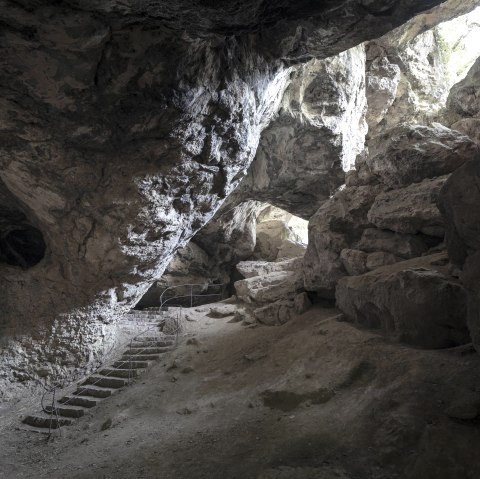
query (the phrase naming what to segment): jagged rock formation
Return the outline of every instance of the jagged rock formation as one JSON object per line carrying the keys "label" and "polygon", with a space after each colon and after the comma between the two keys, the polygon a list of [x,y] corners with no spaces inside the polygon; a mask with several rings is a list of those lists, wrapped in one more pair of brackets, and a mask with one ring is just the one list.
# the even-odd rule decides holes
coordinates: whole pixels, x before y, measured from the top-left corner
{"label": "jagged rock formation", "polygon": [[283,324],[291,318],[294,312],[303,312],[309,305],[303,289],[302,256],[276,262],[248,261],[242,262],[237,265],[238,272],[245,278],[234,283],[236,294],[241,301],[250,305],[253,316],[262,324],[270,325]]}
{"label": "jagged rock formation", "polygon": [[451,90],[448,98],[443,120],[452,128],[465,134],[478,144],[480,143],[480,104],[478,100],[479,96],[480,74],[480,57],[469,71],[465,79],[455,85]]}
{"label": "jagged rock formation", "polygon": [[[403,122],[422,124],[427,124],[441,113],[452,85],[452,76],[449,70],[449,58],[452,53],[446,43],[440,23],[467,13],[477,6],[475,1],[450,0],[438,8],[416,17],[400,27],[377,39],[366,43],[366,71],[368,107],[367,120],[369,127],[368,138],[373,138]],[[460,35],[467,25],[461,24],[457,26]]]}
{"label": "jagged rock formation", "polygon": [[242,185],[240,194],[244,197],[267,201],[306,219],[312,216],[316,210],[344,181],[344,171],[349,169],[356,157],[363,149],[366,134],[365,55],[363,46],[358,46],[326,60],[313,60],[297,70],[291,83],[284,95],[279,115],[262,134],[257,154]]}
{"label": "jagged rock formation", "polygon": [[[368,152],[358,157],[355,171],[351,171],[347,178],[347,187],[325,202],[311,220],[309,227],[309,244],[305,258],[305,285],[308,290],[318,292],[321,296],[333,297],[336,283],[343,276],[354,273],[359,274],[371,269],[373,265],[391,264],[395,257],[407,259],[419,256],[442,241],[444,233],[443,223],[436,203],[441,186],[446,180],[446,174],[451,173],[477,154],[477,146],[467,136],[436,123],[430,126],[403,124],[371,140]],[[367,257],[361,253],[383,253],[370,260],[370,267],[367,267]]]}
{"label": "jagged rock formation", "polygon": [[440,194],[439,204],[445,220],[447,245],[450,261],[461,269],[460,279],[468,291],[468,326],[477,351],[480,347],[480,279],[479,275],[480,225],[479,211],[477,206],[479,198],[480,157],[477,155],[451,175]]}
{"label": "jagged rock formation", "polygon": [[448,259],[444,253],[414,259],[382,267],[361,276],[346,277],[340,280],[336,289],[337,304],[350,320],[362,326],[381,330],[389,339],[427,348],[439,348],[450,347],[469,342],[470,338],[466,323],[466,292],[458,280],[449,276],[447,270]]}
{"label": "jagged rock formation", "polygon": [[[23,270],[14,265],[2,265],[2,328],[6,336],[37,329],[38,336],[56,342],[58,334],[69,334],[70,321],[88,334],[89,322],[108,323],[135,303],[164,270],[176,249],[190,239],[209,219],[242,178],[254,156],[261,132],[276,112],[291,71],[288,65],[333,55],[383,33],[421,11],[439,4],[437,0],[391,2],[388,6],[376,2],[302,3],[283,2],[281,9],[258,2],[224,2],[220,8],[184,1],[171,3],[71,1],[60,4],[3,2],[1,12],[2,146],[0,152],[1,187],[13,201],[7,202],[2,257],[21,256],[20,266],[27,267],[44,253],[44,258],[34,266]],[[81,348],[79,339],[58,349],[56,354]],[[36,251],[33,260],[22,253],[27,248]]]}

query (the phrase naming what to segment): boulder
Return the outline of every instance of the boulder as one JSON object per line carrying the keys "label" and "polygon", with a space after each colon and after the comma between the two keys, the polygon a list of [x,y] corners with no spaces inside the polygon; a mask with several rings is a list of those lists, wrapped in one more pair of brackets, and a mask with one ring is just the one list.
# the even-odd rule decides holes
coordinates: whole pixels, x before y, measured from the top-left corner
{"label": "boulder", "polygon": [[237,271],[245,278],[250,278],[258,276],[264,276],[274,272],[298,271],[301,270],[303,263],[302,257],[297,257],[275,262],[259,261],[243,261],[237,264],[236,267]]}
{"label": "boulder", "polygon": [[296,241],[288,240],[284,240],[278,248],[277,259],[278,260],[298,257],[301,256],[303,257],[307,249],[307,245]]}
{"label": "boulder", "polygon": [[308,291],[315,291],[327,298],[333,298],[336,281],[347,274],[347,272],[340,257],[342,250],[351,248],[361,237],[364,229],[369,226],[367,214],[378,193],[382,190],[382,186],[367,186],[349,187],[337,192],[332,198],[325,202],[311,219],[309,225],[309,241],[304,260],[304,270],[305,286]]}
{"label": "boulder", "polygon": [[370,271],[386,265],[393,264],[402,260],[392,254],[384,252],[377,252],[371,253],[367,255],[366,264],[366,269]]}
{"label": "boulder", "polygon": [[261,276],[252,277],[235,282],[234,285],[238,298],[243,301],[249,303],[270,303],[281,300],[293,299],[296,293],[300,292],[303,288],[303,282],[301,272],[289,271],[284,271],[280,272],[274,272]]}
{"label": "boulder", "polygon": [[480,160],[478,156],[465,164],[450,176],[440,193],[439,206],[445,221],[447,247],[450,260],[461,269],[461,280],[467,290],[469,299],[468,304],[468,324],[475,347],[480,351],[480,211],[478,207],[480,200]]}
{"label": "boulder", "polygon": [[311,301],[306,292],[304,292],[296,295],[294,299],[294,308],[296,313],[298,314],[302,314],[308,310],[312,305]]}
{"label": "boulder", "polygon": [[366,264],[368,255],[363,251],[351,249],[343,249],[340,254],[340,259],[345,269],[349,275],[353,276],[362,274],[367,272],[367,268]]}
{"label": "boulder", "polygon": [[273,326],[274,325],[280,325],[285,323],[291,319],[294,313],[294,305],[292,301],[277,301],[277,302],[258,308],[254,310],[254,316],[257,320],[259,322],[265,325]]}
{"label": "boulder", "polygon": [[480,144],[480,118],[464,118],[457,121],[451,125],[451,128],[460,132],[467,136],[478,145]]}
{"label": "boulder", "polygon": [[447,123],[451,125],[465,118],[480,118],[480,57],[470,69],[464,79],[452,87],[448,96],[444,118]]}
{"label": "boulder", "polygon": [[386,266],[360,276],[346,277],[338,282],[336,293],[337,305],[351,322],[370,328],[379,329],[388,339],[426,348],[444,348],[467,343],[470,339],[466,323],[466,292],[459,282],[438,270],[432,263],[442,255],[440,254]]}
{"label": "boulder", "polygon": [[420,256],[428,250],[428,247],[419,236],[401,234],[386,230],[382,230],[374,228],[367,228],[364,231],[360,240],[356,246],[358,249],[369,253],[382,252],[390,253],[404,259],[408,259]]}
{"label": "boulder", "polygon": [[391,230],[398,233],[411,234],[421,233],[442,238],[444,234],[443,220],[436,204],[440,190],[447,179],[447,175],[433,179],[427,179],[419,183],[415,183],[403,188],[395,189],[379,194],[376,198],[368,214],[369,221],[378,228]]}
{"label": "boulder", "polygon": [[385,184],[393,188],[405,186],[430,178],[441,176],[452,172],[475,155],[477,148],[474,142],[464,135],[448,128],[438,123],[434,123],[430,126],[403,123],[371,141],[369,145],[370,154],[367,160],[367,165],[371,173]]}

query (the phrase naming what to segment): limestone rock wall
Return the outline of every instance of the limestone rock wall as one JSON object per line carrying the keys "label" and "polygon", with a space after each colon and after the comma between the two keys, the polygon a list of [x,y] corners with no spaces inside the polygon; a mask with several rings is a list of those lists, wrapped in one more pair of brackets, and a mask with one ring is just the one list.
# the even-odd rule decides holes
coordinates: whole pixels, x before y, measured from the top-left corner
{"label": "limestone rock wall", "polygon": [[[51,355],[41,346],[29,372],[35,376],[34,362],[74,355],[73,364],[103,351],[91,324],[109,324],[134,305],[154,280],[160,277],[178,247],[182,247],[208,221],[242,179],[255,155],[261,133],[277,111],[294,65],[334,55],[388,31],[422,11],[440,4],[439,0],[371,2],[345,0],[340,2],[282,2],[281,7],[256,0],[241,2],[226,0],[219,8],[189,0],[151,2],[79,0],[57,3],[2,0],[0,7],[0,97],[0,187],[6,200],[3,208],[1,255],[6,261],[0,269],[0,303],[2,339],[15,352],[31,341],[34,330],[39,345],[49,341],[55,346]],[[60,330],[70,330],[75,325],[74,339],[62,343]],[[34,259],[26,257],[26,250],[35,250]]]}
{"label": "limestone rock wall", "polygon": [[[345,276],[365,273],[370,269],[401,260],[420,256],[441,243],[444,235],[444,222],[438,209],[437,202],[441,188],[450,173],[477,155],[477,146],[467,136],[438,124],[430,126],[401,125],[394,131],[379,138],[367,157],[360,157],[357,163],[357,170],[350,173],[347,179],[347,186],[322,205],[309,222],[309,241],[304,264],[305,285],[307,290],[316,292],[321,296],[332,298],[338,281]],[[370,258],[370,254],[381,253]]]}

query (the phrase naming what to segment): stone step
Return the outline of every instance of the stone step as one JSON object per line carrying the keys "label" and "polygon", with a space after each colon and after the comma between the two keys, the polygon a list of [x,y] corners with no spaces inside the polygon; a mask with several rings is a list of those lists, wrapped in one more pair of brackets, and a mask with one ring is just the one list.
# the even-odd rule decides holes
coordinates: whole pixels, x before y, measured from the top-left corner
{"label": "stone step", "polygon": [[[134,360],[130,361],[127,357],[125,359],[117,361],[113,363],[113,367],[121,369],[125,368],[138,369],[143,369],[147,368],[149,364],[148,361],[140,361]],[[134,357],[137,358],[137,356]]]}
{"label": "stone step", "polygon": [[71,425],[73,420],[62,417],[58,418],[54,415],[51,416],[46,414],[41,413],[37,415],[30,415],[24,418],[23,423],[37,428],[45,428],[58,429],[59,427]]}
{"label": "stone step", "polygon": [[167,347],[171,346],[175,343],[174,342],[169,340],[159,340],[155,341],[136,341],[131,343],[131,348],[135,348],[135,349],[139,348],[152,347]]}
{"label": "stone step", "polygon": [[128,361],[130,357],[134,357],[136,362],[137,361],[154,361],[159,359],[161,355],[157,354],[136,354],[133,356],[131,356],[127,353],[126,352],[122,358],[122,359]]}
{"label": "stone step", "polygon": [[90,396],[98,398],[105,398],[111,396],[116,390],[108,387],[102,387],[98,385],[93,385],[85,384],[79,387],[73,394],[77,396]]}
{"label": "stone step", "polygon": [[128,362],[124,363],[123,368],[106,368],[101,370],[100,373],[101,375],[110,377],[127,378],[131,378],[138,377],[139,373],[138,369],[133,369],[135,368],[130,369]]}
{"label": "stone step", "polygon": [[[56,406],[53,410],[54,415],[58,415],[64,417],[78,418],[83,416],[85,414],[85,410],[82,406],[66,405],[61,404]],[[52,408],[51,406],[46,406],[45,409],[48,414],[51,412]]]}
{"label": "stone step", "polygon": [[158,341],[162,339],[164,339],[157,336],[140,336],[138,337],[133,339],[133,341],[137,342],[150,341],[155,342],[153,341]]}
{"label": "stone step", "polygon": [[141,354],[161,354],[170,351],[170,347],[143,347],[135,348],[137,347],[134,347],[127,349],[123,356]]}
{"label": "stone step", "polygon": [[90,384],[102,387],[117,389],[121,388],[128,384],[128,380],[120,378],[112,377],[108,377],[100,375],[92,375],[86,379],[86,381],[82,384]]}
{"label": "stone step", "polygon": [[66,396],[60,399],[59,403],[71,405],[76,406],[81,406],[87,408],[91,408],[97,405],[99,401],[98,399],[90,396],[83,396],[79,395],[77,396],[74,395],[70,396]]}

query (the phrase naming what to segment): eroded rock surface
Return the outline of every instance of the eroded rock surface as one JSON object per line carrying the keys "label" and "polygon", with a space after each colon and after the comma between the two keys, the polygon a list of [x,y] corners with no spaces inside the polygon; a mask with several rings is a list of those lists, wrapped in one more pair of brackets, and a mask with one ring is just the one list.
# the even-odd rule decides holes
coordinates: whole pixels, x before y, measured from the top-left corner
{"label": "eroded rock surface", "polygon": [[476,349],[480,349],[480,221],[479,210],[477,206],[480,199],[479,185],[480,179],[480,160],[478,156],[466,163],[453,174],[446,183],[440,194],[439,205],[445,220],[447,246],[450,260],[461,269],[461,280],[467,290],[469,299],[468,304],[468,324]]}
{"label": "eroded rock surface", "polygon": [[438,123],[434,123],[429,126],[403,124],[370,142],[370,154],[366,162],[369,170],[378,180],[393,188],[403,186],[429,178],[441,176],[452,172],[475,154],[476,146],[469,138]]}
{"label": "eroded rock surface", "polygon": [[[72,344],[56,343],[57,325],[77,324],[87,337],[91,322],[110,323],[130,308],[165,269],[177,248],[184,246],[211,217],[244,176],[255,155],[261,133],[274,116],[290,80],[292,65],[335,55],[396,26],[420,12],[440,4],[439,0],[402,1],[386,6],[375,2],[306,3],[284,2],[281,9],[256,0],[240,3],[229,0],[217,8],[184,0],[179,2],[101,2],[94,0],[51,4],[4,1],[1,10],[1,121],[0,180],[15,206],[9,212],[9,228],[18,226],[19,211],[27,244],[41,243],[33,229],[40,232],[45,243],[44,258],[34,266],[24,270],[15,265],[2,266],[0,310],[5,338],[35,330],[37,336],[59,345],[58,356],[83,349],[82,333]],[[18,233],[6,243],[18,243]],[[92,348],[100,354],[104,344]]]}
{"label": "eroded rock surface", "polygon": [[359,241],[365,228],[369,226],[367,215],[369,210],[381,188],[373,186],[361,186],[350,188],[340,191],[323,205],[311,219],[309,225],[309,242],[304,261],[305,286],[307,290],[316,291],[327,297],[333,297],[336,281],[347,274],[340,257],[342,250],[351,248],[353,244]]}
{"label": "eroded rock surface", "polygon": [[407,187],[388,191],[377,196],[368,214],[368,220],[378,228],[385,229],[400,233],[409,234],[423,233],[432,236],[444,237],[444,227],[440,212],[437,206],[437,201],[440,190],[448,177],[439,177],[432,180],[428,179],[421,182],[412,184]]}
{"label": "eroded rock surface", "polygon": [[460,282],[437,270],[435,264],[446,258],[443,253],[434,256],[411,260],[380,268],[361,276],[346,277],[340,280],[336,292],[337,304],[349,320],[366,327],[381,330],[389,339],[427,348],[442,348],[467,343],[470,339],[466,323],[466,293]]}

